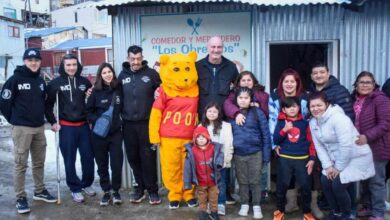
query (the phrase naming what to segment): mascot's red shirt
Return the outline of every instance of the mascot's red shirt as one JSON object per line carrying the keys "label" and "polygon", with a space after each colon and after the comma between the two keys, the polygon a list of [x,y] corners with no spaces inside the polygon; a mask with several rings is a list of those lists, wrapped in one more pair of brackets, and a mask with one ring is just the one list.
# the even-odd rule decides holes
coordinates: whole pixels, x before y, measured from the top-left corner
{"label": "mascot's red shirt", "polygon": [[198,97],[171,97],[166,94],[161,86],[159,90],[160,94],[157,100],[156,99],[153,105],[153,108],[158,109],[162,112],[162,116],[160,126],[160,137],[168,137],[179,138],[192,139],[194,129],[195,129],[198,123],[198,117],[197,113],[198,107]]}

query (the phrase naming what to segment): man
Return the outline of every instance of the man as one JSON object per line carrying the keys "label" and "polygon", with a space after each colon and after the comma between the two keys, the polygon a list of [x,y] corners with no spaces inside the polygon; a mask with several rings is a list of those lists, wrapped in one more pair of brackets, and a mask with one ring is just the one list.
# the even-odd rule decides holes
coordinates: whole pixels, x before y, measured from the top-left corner
{"label": "man", "polygon": [[[91,144],[89,126],[86,119],[85,102],[86,97],[85,93],[92,85],[88,80],[80,75],[82,71],[82,67],[75,55],[68,54],[64,56],[59,68],[60,76],[53,80],[48,84],[45,114],[48,121],[52,126],[52,130],[59,133],[59,143],[62,155],[63,155],[66,175],[66,182],[72,194],[73,200],[78,203],[84,202],[84,195],[80,192],[84,191],[87,195],[92,196],[96,194],[95,190],[91,187],[94,179],[94,156]],[[81,161],[82,173],[82,180],[77,176],[75,164],[77,151],[78,149]],[[53,108],[56,101],[58,93],[59,117],[57,120],[53,112]]]}
{"label": "man", "polygon": [[208,55],[204,58],[200,60],[196,63],[196,67],[198,74],[199,96],[199,107],[198,109],[199,117],[201,117],[205,107],[208,103],[212,101],[216,101],[222,107],[225,100],[229,94],[231,85],[236,79],[239,73],[234,63],[223,56],[222,55],[224,48],[223,42],[220,37],[214,36],[207,42]]}
{"label": "man", "polygon": [[[222,109],[225,100],[230,93],[232,82],[233,84],[239,74],[235,63],[229,60],[222,55],[224,47],[221,37],[215,36],[210,38],[207,44],[208,55],[196,63],[196,67],[198,74],[199,96],[198,114],[200,119],[207,104],[212,101],[218,102]],[[225,180],[227,184],[226,191],[226,204],[235,204],[235,200],[231,197],[230,191],[234,189],[234,184],[229,184],[230,178],[230,169],[226,171],[226,176]],[[218,212],[220,214],[224,215],[224,207],[220,206]]]}
{"label": "man", "polygon": [[161,82],[159,75],[155,70],[148,67],[147,61],[143,60],[142,48],[136,45],[128,47],[128,62],[123,63],[123,69],[119,75],[118,80],[122,84],[123,94],[123,107],[122,111],[123,127],[123,132],[126,154],[134,175],[136,182],[138,185],[130,197],[130,202],[137,204],[141,202],[145,198],[144,191],[147,190],[149,195],[149,203],[153,205],[162,203],[158,194],[157,175],[156,150],[152,146],[149,141],[149,128],[148,130],[150,112],[154,101],[154,92],[159,86]]}
{"label": "man", "polygon": [[16,206],[18,213],[28,213],[30,210],[26,197],[25,186],[25,177],[29,154],[31,151],[32,171],[35,189],[33,199],[53,203],[57,201],[46,189],[44,183],[44,165],[46,153],[46,141],[44,131],[45,84],[44,80],[40,76],[40,71],[41,59],[40,52],[36,49],[28,49],[24,52],[23,59],[24,65],[16,68],[13,75],[6,82],[2,90],[0,100],[1,112],[9,123],[13,125],[12,135],[14,144],[14,155],[15,159],[14,170],[14,187],[17,199]]}
{"label": "man", "polygon": [[352,100],[349,91],[342,85],[339,82],[334,76],[330,74],[328,67],[323,63],[315,63],[312,68],[311,78],[313,82],[312,83],[309,90],[311,92],[316,92],[323,91],[326,95],[331,103],[339,105],[350,118],[354,122],[354,113]]}

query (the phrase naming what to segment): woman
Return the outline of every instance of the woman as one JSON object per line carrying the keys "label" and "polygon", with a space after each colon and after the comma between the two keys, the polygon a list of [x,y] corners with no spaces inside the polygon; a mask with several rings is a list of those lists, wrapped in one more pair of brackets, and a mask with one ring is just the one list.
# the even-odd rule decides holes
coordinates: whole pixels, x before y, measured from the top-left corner
{"label": "woman", "polygon": [[[111,190],[113,190],[113,204],[118,204],[122,203],[121,197],[119,191],[121,184],[122,166],[123,162],[122,141],[122,134],[121,130],[122,122],[120,116],[120,112],[122,104],[121,92],[113,67],[108,63],[104,63],[99,66],[96,78],[96,82],[92,93],[87,102],[87,116],[88,120],[92,125],[92,131],[97,119],[113,105],[112,122],[108,135],[104,138],[99,136],[92,132],[92,143],[96,161],[98,168],[98,173],[100,177],[100,184],[104,194],[100,203],[101,206],[107,206],[111,200]],[[108,168],[109,160],[112,174],[111,182]]]}
{"label": "woman", "polygon": [[379,86],[375,81],[373,74],[364,70],[357,77],[354,84],[355,89],[353,94],[355,117],[355,125],[360,134],[355,142],[359,145],[369,144],[373,153],[375,169],[375,176],[369,179],[363,183],[363,192],[362,196],[363,200],[363,206],[358,213],[359,216],[371,216],[371,219],[379,220],[384,219],[386,190],[385,182],[386,172],[386,166],[390,158],[390,101],[383,92],[379,91]]}
{"label": "woman", "polygon": [[338,219],[347,220],[351,219],[351,198],[348,192],[347,187],[354,182],[367,179],[375,175],[375,171],[370,147],[366,144],[359,146],[355,143],[356,138],[360,135],[350,119],[338,105],[331,105],[324,93],[319,92],[311,95],[309,99],[309,109],[313,117],[310,121],[310,127],[315,147],[322,166],[321,184],[326,198],[332,210],[327,219]]}

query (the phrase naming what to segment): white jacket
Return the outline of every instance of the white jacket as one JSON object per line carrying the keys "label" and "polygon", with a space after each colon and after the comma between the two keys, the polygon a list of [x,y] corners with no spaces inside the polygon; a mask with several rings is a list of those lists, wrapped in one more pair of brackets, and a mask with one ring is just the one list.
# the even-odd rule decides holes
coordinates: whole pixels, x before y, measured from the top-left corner
{"label": "white jacket", "polygon": [[350,119],[338,105],[330,105],[324,114],[319,119],[313,118],[310,121],[310,127],[315,147],[323,168],[322,173],[326,176],[326,168],[333,167],[340,171],[340,179],[343,184],[367,179],[375,175],[375,172],[372,153],[369,145],[360,145],[354,144],[359,134],[357,130]]}
{"label": "white jacket", "polygon": [[222,123],[222,127],[218,136],[213,133],[214,126],[212,125],[207,126],[208,131],[213,142],[216,142],[221,144],[222,145],[222,149],[224,156],[224,167],[229,168],[227,167],[231,167],[231,163],[233,152],[233,140],[232,129],[231,124],[223,121]]}

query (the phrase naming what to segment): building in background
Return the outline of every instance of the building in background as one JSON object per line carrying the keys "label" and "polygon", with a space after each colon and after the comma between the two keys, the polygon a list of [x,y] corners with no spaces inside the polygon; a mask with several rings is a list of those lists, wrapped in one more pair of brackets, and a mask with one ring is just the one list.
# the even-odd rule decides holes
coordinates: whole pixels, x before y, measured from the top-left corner
{"label": "building in background", "polygon": [[50,0],[0,0],[0,15],[13,19],[24,21],[26,22],[26,27],[33,28],[39,28],[46,27],[50,26]]}
{"label": "building in background", "polygon": [[52,27],[60,27],[79,26],[83,26],[88,32],[88,38],[103,38],[112,36],[111,20],[111,16],[108,15],[107,9],[101,10],[97,10],[96,6],[96,2],[92,1],[86,1],[86,2],[62,8],[51,12],[52,22]]}
{"label": "building in background", "polygon": [[[92,1],[90,0],[50,0],[50,9],[53,11],[58,9],[75,5],[89,1]],[[96,2],[100,0],[98,0],[91,0]]]}
{"label": "building in background", "polygon": [[0,83],[2,83],[7,79],[13,74],[13,70],[15,69],[17,65],[21,65],[23,62],[22,58],[25,49],[24,36],[24,24],[22,21],[14,19],[8,17],[0,16],[0,33]]}

